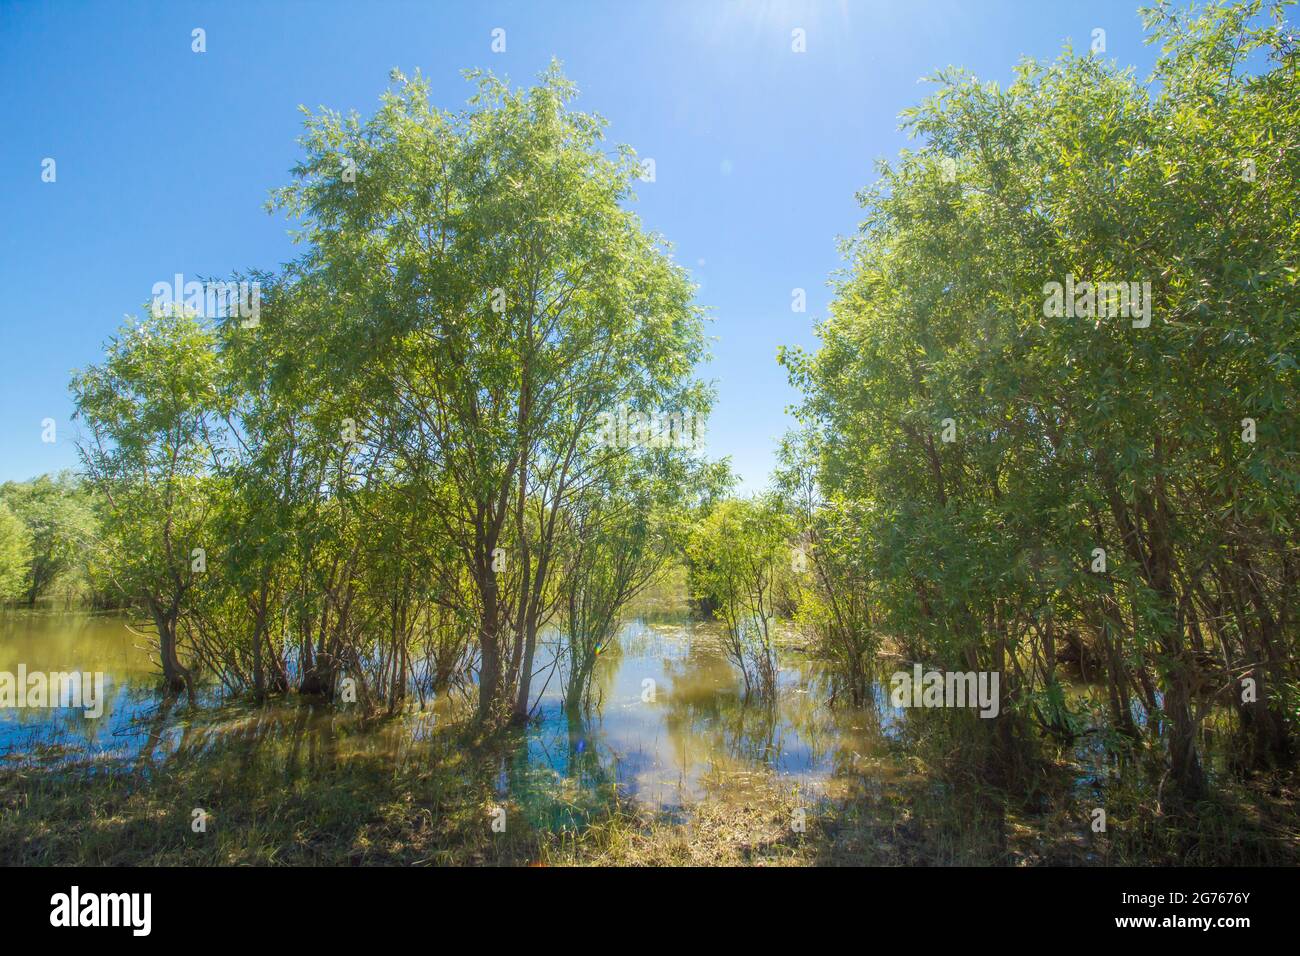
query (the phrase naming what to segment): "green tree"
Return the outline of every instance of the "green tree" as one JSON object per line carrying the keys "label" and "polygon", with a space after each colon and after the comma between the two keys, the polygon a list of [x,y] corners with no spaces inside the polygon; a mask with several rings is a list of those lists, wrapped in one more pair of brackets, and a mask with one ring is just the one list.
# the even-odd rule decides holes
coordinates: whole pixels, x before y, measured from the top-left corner
{"label": "green tree", "polygon": [[758,499],[732,499],[723,501],[694,527],[688,546],[691,591],[696,597],[707,597],[723,627],[727,654],[741,671],[747,694],[754,692],[769,699],[775,690],[777,669],[775,630],[783,580],[791,573],[795,526],[775,495],[768,495]]}
{"label": "green tree", "polygon": [[[1107,704],[1117,727],[1135,735],[1134,705],[1149,714],[1150,745],[1165,755],[1177,794],[1190,804],[1206,793],[1197,740],[1214,688],[1226,689],[1256,759],[1283,759],[1292,751],[1285,696],[1296,657],[1294,500],[1300,485],[1300,433],[1296,429],[1298,108],[1295,43],[1279,4],[1244,3],[1176,15],[1164,6],[1146,16],[1161,53],[1150,85],[1095,57],[1065,53],[1055,64],[1022,63],[1006,89],[949,69],[938,74],[938,92],[904,120],[927,144],[882,167],[880,182],[860,197],[868,211],[814,356],[791,350],[782,359],[807,397],[801,412],[819,447],[818,480],[826,499],[852,504],[880,594],[880,626],[917,657],[1004,673],[999,745],[1004,765],[1016,761],[1028,717],[1066,733],[1071,722],[1054,708],[1058,641],[1083,640],[1105,664]],[[1096,284],[1125,282],[1125,301]],[[1262,691],[1252,700],[1242,681],[1248,676]]]}
{"label": "green tree", "polygon": [[878,603],[876,577],[870,561],[869,540],[863,535],[865,513],[860,504],[845,496],[825,499],[819,477],[820,450],[814,435],[805,432],[789,434],[780,446],[773,484],[785,511],[792,520],[799,567],[792,580],[797,589],[795,617],[799,626],[813,635],[819,655],[832,662],[833,700],[843,697],[855,707],[869,704],[881,634],[877,625]]}
{"label": "green tree", "polygon": [[0,487],[0,497],[27,526],[31,537],[31,559],[24,590],[25,601],[30,605],[47,593],[61,576],[80,575],[84,580],[91,576],[85,562],[96,536],[97,524],[92,497],[76,476],[67,471],[54,475],[44,475],[29,482],[7,482]]}
{"label": "green tree", "polygon": [[370,121],[328,113],[309,117],[297,182],[279,193],[277,203],[306,220],[307,265],[333,304],[327,373],[342,384],[380,466],[399,467],[422,492],[446,505],[433,511],[439,530],[472,581],[472,606],[461,609],[475,620],[480,654],[479,714],[526,718],[538,630],[553,612],[562,515],[606,454],[592,438],[600,415],[623,404],[654,412],[704,412],[707,395],[688,376],[703,352],[702,320],[686,275],[625,206],[639,169],[629,151],[610,156],[602,145],[602,121],[567,107],[577,91],[553,66],[532,90],[512,90],[493,77],[474,74],[478,89],[467,111],[451,114],[430,105],[426,81],[401,77]]}
{"label": "green tree", "polygon": [[143,321],[129,321],[107,347],[104,361],[75,374],[72,385],[78,416],[86,425],[90,436],[79,446],[87,480],[105,501],[101,544],[112,558],[112,579],[128,600],[144,605],[157,632],[163,678],[169,690],[193,689],[192,675],[179,656],[183,620],[208,561],[215,559],[220,543],[210,534],[209,519],[215,501],[225,492],[215,476],[220,446],[217,353],[210,328],[182,309],[150,312]]}
{"label": "green tree", "polygon": [[717,489],[718,471],[661,450],[627,450],[618,461],[610,462],[572,503],[565,516],[562,571],[558,576],[560,616],[565,633],[566,670],[563,675],[565,704],[571,715],[578,713],[586,703],[598,656],[610,647],[621,619],[620,615],[632,599],[655,583],[683,555],[690,518]]}
{"label": "green tree", "polygon": [[13,511],[6,501],[0,499],[0,602],[11,601],[25,593],[32,558],[31,547],[31,535],[26,525]]}

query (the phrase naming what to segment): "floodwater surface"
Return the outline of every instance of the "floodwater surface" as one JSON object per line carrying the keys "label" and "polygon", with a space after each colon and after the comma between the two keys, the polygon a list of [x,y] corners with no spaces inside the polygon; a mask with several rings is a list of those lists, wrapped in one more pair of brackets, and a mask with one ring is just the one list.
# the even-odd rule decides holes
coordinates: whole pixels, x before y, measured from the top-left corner
{"label": "floodwater surface", "polygon": [[[589,708],[575,717],[565,711],[553,654],[554,633],[543,637],[534,720],[520,736],[516,751],[503,761],[497,788],[520,797],[520,789],[552,794],[560,790],[609,791],[656,809],[675,809],[699,800],[745,793],[748,782],[778,781],[812,795],[832,795],[840,781],[866,772],[887,777],[898,770],[888,755],[889,706],[878,691],[877,708],[867,711],[830,705],[830,680],[819,663],[795,651],[781,653],[777,698],[768,702],[746,698],[739,674],[725,656],[714,625],[693,621],[684,608],[652,611],[628,621],[597,663]],[[205,694],[197,714],[183,701],[164,699],[147,635],[133,630],[124,616],[13,611],[0,614],[0,671],[103,673],[103,715],[93,719],[80,710],[43,707],[0,708],[0,759],[17,762],[34,755],[84,761],[126,760],[157,769],[181,754],[194,754],[232,737],[257,741],[309,734],[314,752],[325,750],[335,758],[359,750],[404,761],[426,758],[433,728],[459,720],[468,709],[471,687],[419,708],[414,703],[396,719],[370,722],[360,730],[344,708],[305,704],[292,696],[260,707],[222,701],[214,690]]]}
{"label": "floodwater surface", "polygon": [[[98,776],[127,772],[131,780],[200,780],[205,792],[231,788],[213,799],[259,799],[266,813],[295,798],[309,833],[321,819],[353,834],[373,821],[418,820],[428,805],[452,809],[441,820],[459,840],[455,808],[470,810],[487,794],[521,814],[534,832],[575,833],[611,807],[633,806],[689,828],[696,820],[749,820],[755,807],[812,807],[846,823],[849,859],[938,862],[1003,861],[1096,862],[1102,858],[1090,831],[1091,807],[1122,807],[1158,794],[1159,779],[1108,746],[1105,733],[1082,733],[1052,752],[1052,780],[1030,792],[997,797],[981,755],[993,725],[950,710],[893,706],[888,672],[907,663],[886,659],[865,708],[835,700],[828,666],[800,649],[798,634],[783,634],[776,691],[770,699],[746,696],[742,675],[727,657],[717,625],[694,621],[680,599],[649,600],[629,617],[597,661],[587,705],[577,714],[565,710],[558,632],[543,633],[538,651],[533,718],[527,725],[481,739],[471,729],[477,688],[469,682],[421,703],[419,694],[409,694],[403,711],[389,717],[286,693],[260,705],[245,697],[226,699],[215,685],[202,689],[197,707],[162,692],[151,639],[122,615],[0,611],[0,678],[20,673],[97,674],[104,684],[101,716],[70,707],[0,706],[0,769],[9,769],[22,801],[58,801],[68,779],[98,791]],[[1077,679],[1064,688],[1073,713],[1104,729],[1104,700],[1099,689]],[[1228,738],[1208,723],[1200,739],[1211,776],[1225,775]],[[73,793],[73,818],[82,819],[82,794]],[[146,801],[136,815],[156,812]],[[400,780],[396,796],[383,786]]]}

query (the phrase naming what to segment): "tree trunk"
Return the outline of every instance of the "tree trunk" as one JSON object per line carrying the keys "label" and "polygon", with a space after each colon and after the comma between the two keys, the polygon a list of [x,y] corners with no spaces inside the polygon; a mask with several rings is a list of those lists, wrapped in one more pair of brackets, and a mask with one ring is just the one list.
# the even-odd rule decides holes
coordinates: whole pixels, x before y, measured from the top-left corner
{"label": "tree trunk", "polygon": [[169,692],[179,692],[188,688],[189,672],[180,664],[177,651],[176,624],[177,615],[164,610],[155,602],[151,602],[151,609],[159,636],[160,656],[165,686]]}

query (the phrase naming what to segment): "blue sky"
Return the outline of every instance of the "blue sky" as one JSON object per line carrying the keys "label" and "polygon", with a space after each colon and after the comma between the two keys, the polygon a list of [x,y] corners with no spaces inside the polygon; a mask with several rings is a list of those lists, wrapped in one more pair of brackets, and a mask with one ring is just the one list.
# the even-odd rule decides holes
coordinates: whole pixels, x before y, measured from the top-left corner
{"label": "blue sky", "polygon": [[[460,71],[487,67],[517,83],[529,82],[556,56],[582,91],[577,106],[609,119],[609,137],[655,160],[657,181],[641,185],[636,209],[648,226],[664,234],[700,285],[699,302],[710,309],[713,359],[699,374],[717,384],[718,401],[709,426],[709,453],[729,456],[748,490],[765,485],[777,439],[791,424],[784,411],[797,397],[774,358],[779,344],[813,346],[812,325],[826,314],[829,276],[840,264],[836,241],[861,219],[854,194],[873,179],[873,163],[906,145],[896,115],[928,92],[917,79],[951,63],[1004,83],[1021,55],[1052,59],[1067,40],[1086,50],[1094,27],[1106,29],[1107,55],[1147,75],[1155,51],[1143,44],[1137,1],[993,0],[828,0],[824,2],[573,0],[569,2],[17,3],[0,0],[0,242],[0,283],[7,293],[0,335],[0,481],[76,465],[69,371],[94,361],[125,315],[139,313],[155,282],[272,267],[297,255],[284,220],[262,208],[270,189],[288,182],[301,122],[298,104],[371,113],[393,67],[429,76],[439,106],[459,107],[470,93]],[[207,52],[191,52],[191,30],[206,30]],[[42,159],[56,159],[56,182],[41,182]],[[807,291],[807,312],[790,310],[794,288]],[[795,27],[806,31],[806,54],[790,50]],[[492,30],[506,30],[506,52],[492,53]],[[56,442],[42,442],[42,419],[56,421]]]}

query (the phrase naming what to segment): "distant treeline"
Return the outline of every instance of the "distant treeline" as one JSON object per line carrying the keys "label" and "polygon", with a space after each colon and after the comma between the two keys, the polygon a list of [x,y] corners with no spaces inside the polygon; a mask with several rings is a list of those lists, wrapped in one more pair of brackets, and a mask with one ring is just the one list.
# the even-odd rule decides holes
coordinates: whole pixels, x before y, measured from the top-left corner
{"label": "distant treeline", "polygon": [[112,585],[108,569],[98,560],[99,498],[76,474],[67,471],[22,482],[7,482],[0,486],[0,603],[30,607],[44,602],[56,607],[113,607],[122,599]]}

